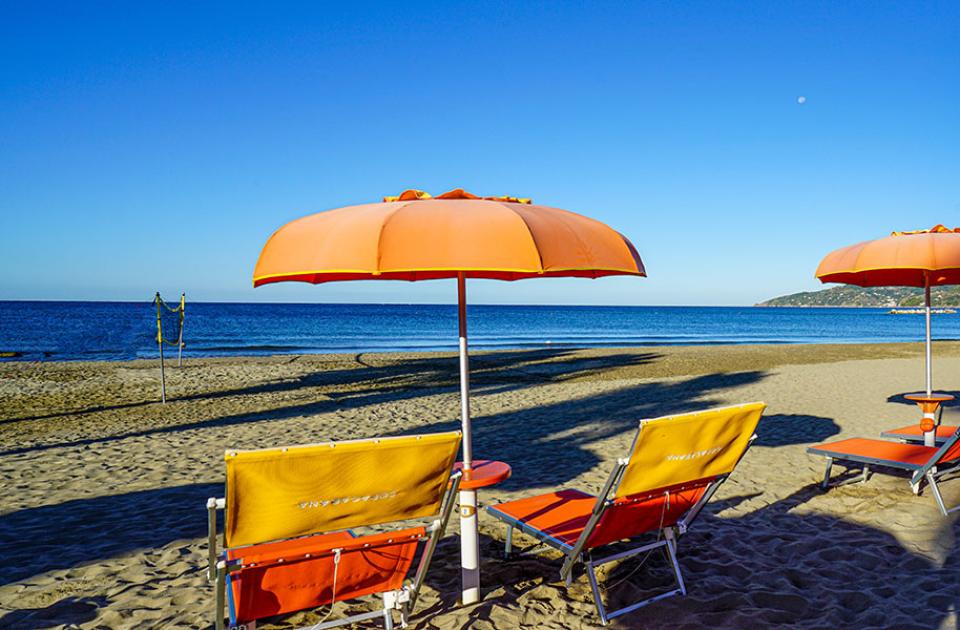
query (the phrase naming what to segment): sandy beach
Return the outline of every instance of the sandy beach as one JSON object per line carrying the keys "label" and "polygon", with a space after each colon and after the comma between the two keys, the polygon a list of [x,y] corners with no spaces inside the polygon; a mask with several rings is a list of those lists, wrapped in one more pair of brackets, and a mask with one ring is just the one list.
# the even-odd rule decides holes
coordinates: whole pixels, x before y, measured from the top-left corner
{"label": "sandy beach", "polygon": [[[689,595],[664,600],[619,620],[613,626],[650,628],[763,627],[789,623],[804,627],[956,628],[960,599],[960,523],[939,514],[929,493],[913,496],[904,475],[875,475],[866,483],[819,491],[823,462],[804,453],[809,444],[846,437],[877,437],[882,430],[916,421],[920,412],[900,396],[923,387],[922,344],[659,347],[573,351],[548,350],[477,353],[471,360],[476,455],[510,462],[515,472],[508,482],[480,493],[484,505],[566,486],[597,492],[616,458],[625,454],[639,419],[761,399],[769,405],[753,448],[679,546]],[[205,581],[205,499],[223,493],[223,450],[455,429],[459,427],[456,359],[449,354],[279,356],[266,358],[192,359],[167,370],[168,404],[160,405],[157,362],[0,363],[0,558],[0,628],[208,628],[212,621],[213,588]],[[424,628],[578,628],[598,625],[584,577],[567,590],[558,580],[559,556],[549,554],[502,560],[503,529],[491,518],[481,516],[483,599],[478,605],[458,609],[459,569],[456,522],[440,545],[414,625]],[[669,579],[661,558],[653,557],[638,572],[631,563],[603,574],[614,606]],[[934,377],[942,392],[958,389],[960,343],[937,342]],[[289,628],[319,620],[323,610],[263,622],[261,628]],[[942,484],[947,502],[960,503],[960,479]],[[943,418],[960,423],[960,414],[948,408]],[[337,603],[333,616],[349,608]]]}

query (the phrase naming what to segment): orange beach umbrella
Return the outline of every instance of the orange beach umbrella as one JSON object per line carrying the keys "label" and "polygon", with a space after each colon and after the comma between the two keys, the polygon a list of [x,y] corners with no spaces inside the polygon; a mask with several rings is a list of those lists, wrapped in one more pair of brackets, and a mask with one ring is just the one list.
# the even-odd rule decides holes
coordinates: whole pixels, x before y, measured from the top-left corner
{"label": "orange beach umbrella", "polygon": [[[466,278],[510,280],[544,277],[598,277],[614,275],[646,276],[638,251],[626,237],[600,222],[565,210],[532,204],[530,200],[511,197],[480,197],[458,189],[433,197],[423,191],[409,190],[381,202],[345,207],[304,217],[284,225],[269,238],[254,269],[254,287],[281,281],[323,282],[353,280],[421,280],[456,278],[458,283],[460,371],[464,469],[471,469],[473,461],[470,414],[466,317]],[[460,492],[464,604],[477,601],[479,594],[475,490]]]}
{"label": "orange beach umbrella", "polygon": [[270,237],[257,263],[254,274],[254,286],[283,281],[326,282],[344,280],[422,280],[460,277],[511,280],[538,277],[598,277],[610,275],[646,275],[637,251],[625,237],[598,221],[564,210],[530,204],[530,200],[507,197],[479,197],[458,189],[433,198],[421,191],[409,190],[397,197],[386,197],[384,202],[345,207],[304,217],[286,224]]}
{"label": "orange beach umbrella", "polygon": [[932,392],[931,326],[930,307],[930,288],[936,286],[960,284],[960,228],[951,229],[938,225],[928,230],[894,232],[890,235],[879,239],[863,242],[833,251],[822,260],[816,272],[816,277],[825,283],[831,282],[851,284],[864,287],[887,286],[900,286],[923,287],[925,291],[926,345],[926,391],[929,396]]}

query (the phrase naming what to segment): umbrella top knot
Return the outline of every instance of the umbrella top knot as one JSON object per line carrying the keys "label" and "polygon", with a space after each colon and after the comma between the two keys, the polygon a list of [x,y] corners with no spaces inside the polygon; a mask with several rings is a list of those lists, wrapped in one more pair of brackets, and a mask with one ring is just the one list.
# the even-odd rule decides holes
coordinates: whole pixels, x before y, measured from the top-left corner
{"label": "umbrella top knot", "polygon": [[937,224],[937,225],[927,230],[901,231],[896,231],[892,232],[891,236],[898,236],[922,234],[935,233],[960,233],[960,227],[951,229],[946,227],[942,224]]}
{"label": "umbrella top knot", "polygon": [[437,199],[443,200],[446,199],[460,199],[494,201],[509,203],[517,203],[529,205],[533,201],[529,198],[521,198],[509,196],[491,196],[483,197],[475,195],[461,188],[457,188],[450,191],[446,192],[434,197],[427,192],[421,190],[413,189],[404,190],[400,195],[394,196],[385,196],[382,202],[415,201]]}

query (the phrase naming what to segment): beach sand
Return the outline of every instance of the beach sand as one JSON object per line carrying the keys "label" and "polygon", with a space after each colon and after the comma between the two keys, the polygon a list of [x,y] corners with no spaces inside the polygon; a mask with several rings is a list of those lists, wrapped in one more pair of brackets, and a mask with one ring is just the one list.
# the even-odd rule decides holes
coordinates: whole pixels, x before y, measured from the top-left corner
{"label": "beach sand", "polygon": [[[476,354],[471,360],[476,457],[502,459],[513,465],[513,478],[480,494],[484,505],[566,486],[597,492],[617,457],[625,454],[639,419],[756,400],[769,403],[757,443],[679,545],[688,596],[669,598],[621,618],[612,626],[662,628],[802,626],[956,628],[960,599],[960,522],[940,515],[929,492],[914,497],[904,476],[875,475],[869,482],[819,491],[824,461],[804,453],[812,442],[856,436],[876,437],[881,430],[917,421],[919,411],[899,396],[923,387],[922,344],[666,347],[572,351],[560,349]],[[157,362],[0,363],[0,628],[207,628],[212,620],[213,589],[205,580],[206,497],[223,495],[223,450],[459,428],[456,358],[441,354],[353,355],[188,360],[167,370],[169,403],[160,405]],[[598,625],[585,577],[568,589],[558,582],[559,560],[556,553],[502,560],[503,527],[481,514],[483,602],[469,607],[455,607],[460,582],[456,521],[439,548],[414,625],[426,628],[580,628]],[[618,606],[670,579],[661,557],[655,554],[638,570],[630,563],[603,573],[611,605]],[[936,343],[935,380],[946,392],[960,387],[960,343]],[[287,628],[319,620],[324,610],[263,622],[261,628]],[[947,502],[960,502],[960,479],[942,484]],[[333,616],[366,608],[362,602],[336,605]]]}

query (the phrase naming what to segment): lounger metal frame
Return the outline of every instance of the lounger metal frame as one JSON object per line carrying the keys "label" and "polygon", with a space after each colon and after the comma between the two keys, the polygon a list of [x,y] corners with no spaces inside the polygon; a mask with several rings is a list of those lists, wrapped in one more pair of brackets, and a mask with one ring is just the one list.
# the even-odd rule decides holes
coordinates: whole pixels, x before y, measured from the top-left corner
{"label": "lounger metal frame", "polygon": [[[894,433],[893,431],[885,431],[880,434],[881,438],[897,440],[906,443],[910,443],[924,445],[924,437],[922,433],[915,435]],[[950,438],[949,437],[945,437],[935,436],[935,442],[938,447]]]}
{"label": "lounger metal frame", "polygon": [[[658,540],[652,543],[640,544],[609,556],[597,559],[593,558],[592,551],[584,549],[606,510],[615,504],[610,495],[618,487],[629,462],[629,458],[620,458],[597,497],[587,523],[574,545],[568,544],[511,516],[497,510],[497,505],[486,506],[487,512],[506,524],[505,554],[508,558],[512,554],[513,530],[516,529],[563,553],[565,558],[559,575],[568,587],[572,583],[574,567],[579,563],[583,564],[591,587],[593,598],[603,626],[612,619],[674,595],[686,595],[686,588],[677,557],[677,539],[686,532],[702,510],[729,475],[721,475],[704,484],[694,483],[672,489],[676,491],[707,485],[706,490],[697,502],[674,525],[658,530]],[[611,611],[604,606],[596,573],[596,567],[636,555],[662,547],[673,569],[676,587],[668,591]],[[753,434],[740,458],[741,460],[757,436]],[[656,496],[656,491],[652,491],[649,496]]]}
{"label": "lounger metal frame", "polygon": [[[342,618],[305,626],[301,630],[323,630],[382,617],[385,629],[392,630],[394,626],[392,610],[399,611],[401,628],[407,626],[410,613],[414,608],[438,543],[444,533],[450,518],[462,477],[462,471],[456,471],[451,475],[449,484],[442,500],[439,515],[426,529],[425,544],[414,579],[400,589],[382,593],[382,608]],[[208,581],[216,582],[216,613],[215,630],[225,630],[224,608],[226,604],[226,584],[228,573],[242,569],[240,561],[226,559],[226,549],[217,554],[217,510],[226,509],[226,498],[209,498],[206,504],[208,512]],[[256,620],[242,624],[229,624],[230,629],[256,630]],[[285,556],[272,564],[287,563],[307,558],[310,554],[299,556]],[[329,554],[339,555],[340,549],[330,549]],[[270,564],[258,563],[261,567]]]}
{"label": "lounger metal frame", "polygon": [[[912,473],[910,485],[914,494],[919,496],[922,482],[926,479],[931,489],[938,507],[944,516],[956,511],[960,510],[960,505],[950,508],[946,506],[938,485],[939,478],[956,467],[957,462],[952,462],[944,467],[938,467],[939,461],[960,438],[960,429],[938,447],[930,447],[937,449],[924,465],[916,465],[898,461],[839,452],[820,447],[809,447],[807,453],[825,457],[826,463],[823,480],[820,485],[822,489],[854,483],[865,483],[869,478],[871,471],[869,466],[874,465],[908,471]],[[832,466],[837,460],[857,463],[862,465],[862,474],[857,478],[834,483],[830,482]]]}

